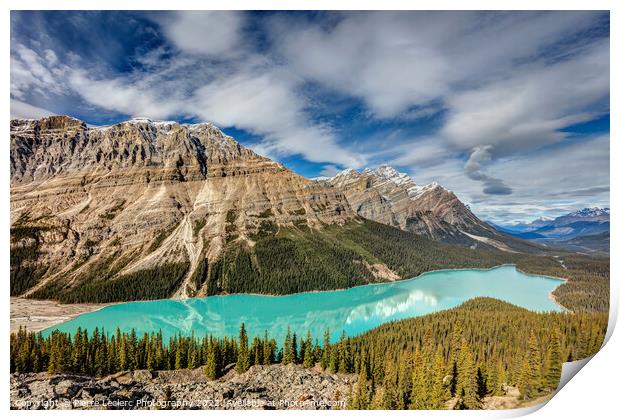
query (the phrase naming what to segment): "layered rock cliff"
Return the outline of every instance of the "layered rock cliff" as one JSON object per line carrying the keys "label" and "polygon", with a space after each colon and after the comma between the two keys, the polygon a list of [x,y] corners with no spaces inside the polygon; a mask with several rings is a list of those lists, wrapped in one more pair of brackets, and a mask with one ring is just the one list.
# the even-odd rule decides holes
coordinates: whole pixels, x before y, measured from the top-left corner
{"label": "layered rock cliff", "polygon": [[166,264],[183,281],[174,294],[180,297],[197,294],[201,285],[190,282],[191,275],[204,258],[217,258],[226,244],[234,241],[251,243],[254,236],[267,232],[273,233],[281,227],[301,225],[317,229],[327,225],[342,224],[355,217],[342,194],[333,188],[306,179],[242,146],[211,124],[183,124],[137,119],[106,127],[88,127],[85,123],[69,117],[58,116],[35,120],[12,120],[11,125],[11,218],[13,255],[23,269],[30,270],[23,283],[12,288],[13,294],[32,294],[52,283],[65,290],[83,282],[96,281],[93,275],[120,276]]}

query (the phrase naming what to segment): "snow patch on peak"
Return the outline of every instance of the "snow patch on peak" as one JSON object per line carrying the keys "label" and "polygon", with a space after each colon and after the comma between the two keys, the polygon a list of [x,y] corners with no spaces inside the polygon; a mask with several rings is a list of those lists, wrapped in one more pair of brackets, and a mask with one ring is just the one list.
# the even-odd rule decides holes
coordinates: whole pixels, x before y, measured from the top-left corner
{"label": "snow patch on peak", "polygon": [[610,215],[610,208],[605,208],[593,207],[591,208],[584,208],[580,210],[570,213],[566,216],[577,217],[592,217],[599,216]]}
{"label": "snow patch on peak", "polygon": [[341,171],[331,178],[332,180],[336,178],[342,177],[346,177],[350,175],[358,174],[357,170],[356,170],[352,168],[348,168]]}
{"label": "snow patch on peak", "polygon": [[411,199],[415,199],[430,191],[434,190],[438,188],[444,188],[436,182],[432,182],[424,186],[415,185],[407,189],[407,193]]}
{"label": "snow patch on peak", "polygon": [[399,172],[391,166],[385,165],[381,165],[371,173],[385,180],[390,181],[394,183],[399,186],[407,184],[411,184],[416,185],[409,175],[405,173]]}

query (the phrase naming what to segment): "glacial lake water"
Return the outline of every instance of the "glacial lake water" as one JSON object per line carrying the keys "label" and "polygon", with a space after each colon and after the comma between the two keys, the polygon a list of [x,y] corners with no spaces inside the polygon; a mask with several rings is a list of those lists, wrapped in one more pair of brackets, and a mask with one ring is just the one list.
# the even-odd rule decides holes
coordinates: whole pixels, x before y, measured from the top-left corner
{"label": "glacial lake water", "polygon": [[343,330],[350,336],[359,334],[390,321],[419,316],[455,307],[467,300],[477,297],[494,297],[534,311],[562,311],[561,307],[550,299],[550,292],[563,282],[557,279],[520,273],[513,265],[505,265],[487,270],[444,270],[427,273],[413,279],[395,282],[360,286],[344,290],[303,293],[283,296],[243,295],[214,296],[181,300],[161,300],[116,304],[82,315],[44,331],[44,335],[56,329],[73,334],[78,326],[92,332],[96,326],[112,334],[118,326],[123,332],[135,329],[139,336],[147,332],[161,330],[165,338],[178,333],[189,335],[193,332],[197,335],[211,334],[218,337],[237,335],[240,324],[245,323],[249,336],[262,335],[266,331],[281,344],[289,325],[292,330],[304,335],[309,329],[313,337],[322,337],[324,331],[329,328],[332,340],[337,340]]}

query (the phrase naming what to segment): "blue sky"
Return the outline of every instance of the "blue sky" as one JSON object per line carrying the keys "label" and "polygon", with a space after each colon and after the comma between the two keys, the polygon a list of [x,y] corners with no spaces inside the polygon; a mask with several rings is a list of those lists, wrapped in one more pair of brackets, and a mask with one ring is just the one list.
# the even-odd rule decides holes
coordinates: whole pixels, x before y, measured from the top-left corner
{"label": "blue sky", "polygon": [[503,223],[561,214],[584,206],[609,206],[609,14],[605,12],[186,12],[11,12],[11,115],[16,118],[35,118],[50,114],[68,114],[94,125],[110,124],[135,116],[186,122],[211,121],[255,151],[282,162],[304,176],[332,175],[347,167],[361,169],[387,163],[412,176],[420,184],[436,181],[452,190],[482,218]]}

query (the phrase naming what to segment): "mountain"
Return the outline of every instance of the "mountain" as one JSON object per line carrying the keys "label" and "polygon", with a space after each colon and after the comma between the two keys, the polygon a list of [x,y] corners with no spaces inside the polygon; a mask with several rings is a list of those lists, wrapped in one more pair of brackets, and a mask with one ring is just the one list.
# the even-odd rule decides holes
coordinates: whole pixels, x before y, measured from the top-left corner
{"label": "mountain", "polygon": [[520,223],[512,225],[496,226],[505,232],[522,237],[543,238],[552,239],[565,240],[585,235],[595,235],[609,231],[610,215],[610,208],[586,208],[554,218],[543,218],[537,219],[529,223]]}
{"label": "mountain", "polygon": [[532,246],[498,231],[493,227],[477,218],[469,208],[459,200],[455,194],[438,184],[418,185],[408,175],[399,172],[390,166],[383,165],[374,170],[366,169],[360,172],[350,168],[323,182],[343,191],[344,195],[354,211],[364,218],[396,227],[400,229],[441,241],[465,246],[508,251],[523,250],[531,250]]}
{"label": "mountain", "polygon": [[[468,246],[496,250],[507,249],[505,239],[474,216],[452,193],[436,185],[418,187],[407,177],[384,168],[343,190],[329,182],[307,179],[241,145],[210,123],[186,124],[138,118],[110,126],[90,127],[83,122],[66,116],[56,116],[35,120],[12,120],[10,128],[11,216],[10,295],[55,299],[65,302],[102,302],[198,296],[227,293],[284,293],[343,288],[373,282],[408,278],[432,269],[487,266],[510,261],[512,254],[490,253],[447,245],[410,233],[414,232],[458,243],[469,240]],[[407,232],[363,218],[367,217],[396,226],[404,213]],[[377,185],[382,178],[384,186],[368,189],[372,200],[358,200],[369,192],[352,193],[358,188]],[[413,212],[408,208],[413,201],[419,207]]]}
{"label": "mountain", "polygon": [[521,223],[504,226],[496,226],[497,229],[509,234],[525,239],[532,240],[543,245],[569,249],[574,251],[591,252],[608,252],[609,248],[610,216],[610,208],[586,208],[554,218],[537,219],[529,223]]}
{"label": "mountain", "polygon": [[[186,273],[195,273],[202,259],[217,256],[228,243],[239,240],[249,242],[282,226],[312,228],[343,223],[356,217],[340,192],[308,180],[242,146],[210,124],[183,125],[176,123],[135,119],[108,127],[89,127],[83,122],[67,117],[51,117],[38,120],[15,120],[11,122],[11,223],[14,248],[19,248],[26,259],[36,260],[36,264],[20,264],[33,271],[24,284],[11,289],[17,293],[43,291],[52,284],[66,291],[90,282],[104,271],[104,277],[124,276],[157,267],[170,271],[172,276],[184,279],[177,293],[180,297],[199,293],[201,285],[191,283]],[[47,290],[46,294],[57,295],[59,290]],[[23,258],[14,251],[12,259]],[[32,289],[37,278],[42,280]]]}

